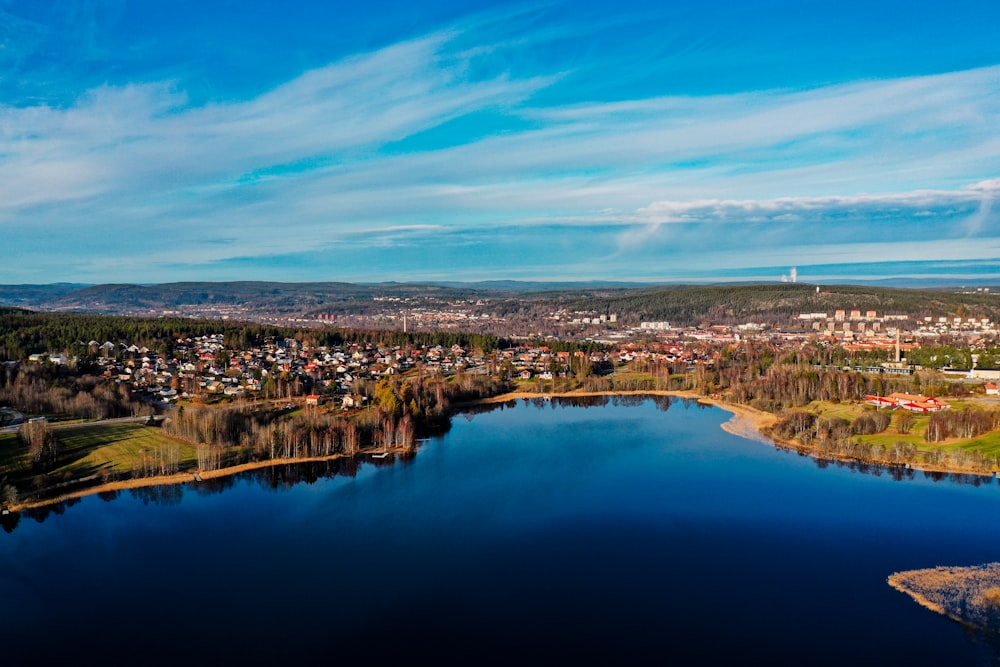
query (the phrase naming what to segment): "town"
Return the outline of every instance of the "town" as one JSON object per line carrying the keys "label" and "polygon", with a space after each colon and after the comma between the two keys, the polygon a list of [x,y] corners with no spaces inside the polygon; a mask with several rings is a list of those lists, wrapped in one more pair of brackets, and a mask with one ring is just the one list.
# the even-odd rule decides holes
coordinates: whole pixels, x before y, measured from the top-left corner
{"label": "town", "polygon": [[[78,341],[72,350],[51,350],[4,363],[75,365],[81,356],[88,358],[104,381],[126,387],[152,402],[164,404],[182,401],[279,399],[350,408],[366,405],[378,379],[415,372],[446,377],[466,373],[520,381],[526,388],[541,391],[562,379],[591,375],[602,376],[621,368],[659,366],[675,374],[693,371],[696,366],[712,366],[721,354],[740,345],[765,345],[775,353],[805,347],[840,351],[843,369],[873,374],[912,375],[919,371],[935,371],[948,381],[995,396],[1000,375],[996,325],[989,318],[916,316],[851,310],[799,314],[780,326],[763,322],[676,327],[665,321],[643,321],[623,327],[617,314],[599,314],[586,311],[549,313],[547,319],[585,328],[568,340],[549,334],[543,337],[512,336],[502,348],[483,350],[470,345],[388,345],[379,341],[386,329],[372,330],[367,339],[333,346],[310,343],[309,336],[272,336],[256,345],[242,347],[226,340],[222,333],[175,338],[170,346],[154,351],[139,341]],[[554,349],[569,343],[580,349]],[[941,349],[949,353],[931,356],[929,352]],[[401,330],[408,322],[396,322]]]}
{"label": "town", "polygon": [[[766,288],[720,291],[716,288],[585,300],[526,297],[516,307],[477,297],[417,307],[425,296],[381,296],[352,307],[365,328],[342,327],[345,316],[326,312],[293,326],[280,326],[260,316],[248,320],[180,317],[172,313],[149,317],[35,312],[14,308],[0,309],[0,438],[13,439],[5,454],[14,477],[3,487],[15,496],[39,498],[67,484],[154,477],[185,469],[203,473],[248,465],[339,456],[390,456],[415,451],[417,440],[445,428],[454,411],[494,400],[600,397],[621,394],[677,396],[752,412],[756,432],[781,444],[836,458],[981,471],[997,468],[993,440],[964,448],[963,442],[995,430],[1000,402],[1000,344],[991,297],[964,305],[965,296],[899,293],[917,308],[840,307],[849,299],[836,291],[798,290],[800,304],[837,303],[830,309],[789,310],[785,294]],[[87,430],[111,428],[122,418],[132,424],[114,437],[134,444],[109,448],[97,467],[83,463],[93,447],[104,447]],[[726,295],[753,315],[717,303]],[[893,294],[882,290],[874,298],[888,301]],[[942,442],[951,449],[927,449]],[[674,312],[680,323],[662,317]]]}

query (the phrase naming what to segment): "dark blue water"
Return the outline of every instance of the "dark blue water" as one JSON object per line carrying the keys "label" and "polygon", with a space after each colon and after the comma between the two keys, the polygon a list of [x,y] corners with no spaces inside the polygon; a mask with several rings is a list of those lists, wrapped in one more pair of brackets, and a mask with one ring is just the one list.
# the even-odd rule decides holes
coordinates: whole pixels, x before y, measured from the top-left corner
{"label": "dark blue water", "polygon": [[718,427],[730,415],[717,409],[646,401],[585,408],[545,403],[456,417],[450,433],[426,443],[412,460],[383,466],[339,464],[339,476],[313,479],[316,471],[278,469],[228,482],[226,489],[191,485],[102,498],[93,496],[38,521],[24,516],[9,534],[0,532],[0,652],[6,664],[140,662],[144,664],[305,662],[381,664],[390,659],[432,658],[436,664],[575,662],[710,664],[877,665],[995,664],[990,644],[887,587],[885,579],[893,571],[939,565],[968,565],[1000,560],[1000,485],[988,479],[980,485],[913,474],[910,480],[838,467],[729,435]]}

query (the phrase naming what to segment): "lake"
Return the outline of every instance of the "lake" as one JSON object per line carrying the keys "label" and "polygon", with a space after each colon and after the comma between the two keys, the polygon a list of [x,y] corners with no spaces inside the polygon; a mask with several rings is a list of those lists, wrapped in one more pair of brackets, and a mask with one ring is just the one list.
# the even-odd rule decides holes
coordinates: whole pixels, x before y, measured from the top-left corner
{"label": "lake", "polygon": [[224,481],[89,497],[34,518],[25,515],[0,534],[0,635],[7,664],[64,662],[225,663],[381,663],[391,659],[432,658],[436,664],[575,662],[808,665],[929,665],[996,664],[991,644],[888,587],[886,577],[894,571],[943,565],[970,565],[1000,560],[1000,486],[996,481],[824,463],[723,432],[729,413],[687,401],[626,397],[572,405],[563,400],[520,402],[455,416],[449,432],[427,441],[411,459],[277,468]]}

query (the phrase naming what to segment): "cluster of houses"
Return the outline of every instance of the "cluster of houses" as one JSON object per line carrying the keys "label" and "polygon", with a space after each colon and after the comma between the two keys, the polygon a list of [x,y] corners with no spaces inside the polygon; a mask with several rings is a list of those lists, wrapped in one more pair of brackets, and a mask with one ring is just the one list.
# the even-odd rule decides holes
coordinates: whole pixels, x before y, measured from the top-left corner
{"label": "cluster of houses", "polygon": [[[381,346],[370,343],[346,344],[340,347],[312,346],[293,338],[270,339],[258,346],[236,349],[226,344],[221,333],[176,340],[171,352],[157,352],[135,344],[89,342],[90,351],[98,356],[98,364],[106,380],[123,384],[156,400],[169,402],[201,395],[222,395],[234,398],[259,396],[268,383],[281,388],[268,394],[277,398],[306,395],[307,406],[334,399],[346,408],[361,407],[367,400],[359,393],[359,381],[372,381],[420,366],[427,374],[448,374],[460,372],[486,373],[503,372],[522,378],[538,377],[544,379],[568,375],[574,355],[590,362],[611,361],[611,353],[555,352],[546,346],[521,345],[486,356],[458,346]],[[51,355],[34,355],[31,361],[46,361]]]}
{"label": "cluster of houses", "polygon": [[354,393],[357,380],[371,380],[401,372],[421,362],[430,372],[459,370],[481,365],[484,360],[471,357],[461,348],[389,348],[366,344],[352,344],[334,348],[308,345],[292,338],[272,340],[244,350],[226,347],[221,333],[177,340],[171,354],[157,354],[144,347],[129,345],[98,347],[102,352],[101,366],[106,377],[167,401],[203,394],[221,394],[232,397],[255,395],[269,382],[281,382],[288,388],[282,395],[300,395],[309,391],[352,396],[346,402],[352,406],[363,401]]}
{"label": "cluster of houses", "polygon": [[38,353],[29,356],[28,361],[35,363],[43,363],[48,362],[57,365],[65,365],[69,360],[66,355],[60,354]]}
{"label": "cluster of houses", "polygon": [[865,402],[878,408],[902,409],[916,413],[928,413],[946,410],[952,407],[947,402],[937,398],[920,395],[895,392],[886,396],[869,395],[865,396]]}
{"label": "cluster of houses", "polygon": [[[242,350],[227,344],[221,333],[176,340],[171,351],[155,351],[135,344],[89,341],[90,351],[98,357],[101,370],[107,380],[124,384],[157,400],[168,401],[206,395],[288,398],[308,395],[307,405],[333,400],[348,408],[363,406],[365,389],[373,381],[420,366],[428,374],[474,373],[497,374],[506,377],[547,380],[569,376],[581,364],[629,364],[633,362],[680,366],[689,370],[700,364],[711,364],[722,347],[753,339],[778,351],[793,340],[779,332],[719,326],[702,330],[703,337],[695,337],[685,330],[654,330],[658,339],[639,342],[617,341],[614,347],[594,352],[553,350],[547,345],[525,343],[486,355],[458,346],[386,346],[362,342],[333,347],[311,345],[294,338],[273,338]],[[920,412],[932,412],[950,408],[946,401],[922,396],[896,393],[888,396],[868,396],[865,400],[871,405]],[[68,363],[64,355],[32,355],[32,362]],[[998,395],[995,382],[986,384],[987,395]],[[886,346],[902,347],[898,340],[886,340]],[[860,369],[871,373],[880,369]]]}
{"label": "cluster of houses", "polygon": [[524,345],[498,352],[495,358],[498,366],[514,372],[518,378],[525,380],[535,378],[546,380],[569,376],[575,359],[576,363],[601,363],[611,361],[612,355],[608,352],[588,353],[581,351],[570,352],[566,351],[554,351],[547,345]]}
{"label": "cluster of houses", "polygon": [[707,346],[672,344],[653,344],[628,344],[618,347],[613,356],[617,363],[626,364],[637,360],[670,365],[682,364],[686,366],[708,363],[714,356]]}
{"label": "cluster of houses", "polygon": [[913,334],[920,337],[933,336],[945,334],[968,333],[979,335],[990,334],[997,335],[997,325],[988,318],[963,317],[924,317],[921,324]]}

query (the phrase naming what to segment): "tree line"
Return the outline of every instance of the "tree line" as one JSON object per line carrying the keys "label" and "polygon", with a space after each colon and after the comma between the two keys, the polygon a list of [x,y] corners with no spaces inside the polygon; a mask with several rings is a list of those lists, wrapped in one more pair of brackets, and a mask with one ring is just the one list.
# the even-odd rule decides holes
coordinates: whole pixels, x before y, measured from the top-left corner
{"label": "tree line", "polygon": [[412,449],[419,434],[443,427],[448,419],[451,404],[493,395],[509,389],[509,385],[491,377],[465,373],[448,380],[437,376],[419,376],[404,380],[397,377],[384,378],[375,385],[371,407],[352,413],[330,413],[309,407],[290,417],[277,410],[261,410],[245,403],[227,407],[185,406],[164,421],[163,429],[169,434],[196,444],[199,469],[209,470],[250,462],[297,458],[325,457],[340,454],[352,456],[364,449],[408,451]]}
{"label": "tree line", "polygon": [[153,409],[133,396],[129,387],[125,384],[117,385],[97,376],[87,374],[79,375],[71,369],[61,366],[30,365],[10,368],[0,365],[0,403],[15,406],[21,411],[29,413],[96,419],[152,414]]}

